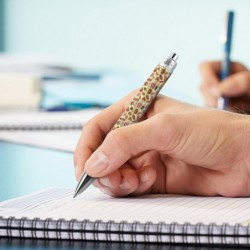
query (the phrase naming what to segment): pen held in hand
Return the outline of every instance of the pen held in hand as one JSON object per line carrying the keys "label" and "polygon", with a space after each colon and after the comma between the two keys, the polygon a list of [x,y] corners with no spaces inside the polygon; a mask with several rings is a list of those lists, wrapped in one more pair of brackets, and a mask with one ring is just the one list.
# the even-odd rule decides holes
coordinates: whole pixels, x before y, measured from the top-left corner
{"label": "pen held in hand", "polygon": [[[232,11],[228,11],[226,14],[224,28],[222,32],[221,41],[223,43],[224,47],[224,57],[221,64],[221,70],[220,79],[223,80],[230,75],[231,67],[230,57],[232,42],[233,26],[234,16],[234,12]],[[224,97],[220,97],[218,101],[218,103],[217,107],[220,109],[227,109],[228,105],[229,107],[229,102],[228,98]]]}
{"label": "pen held in hand", "polygon": [[[141,119],[160,91],[173,72],[177,64],[176,62],[178,58],[177,53],[172,53],[165,61],[157,65],[149,77],[132,100],[128,106],[117,121],[113,127],[112,130],[132,124],[137,122]],[[88,176],[85,171],[80,179],[75,191],[74,198],[88,188],[93,182],[95,178]]]}

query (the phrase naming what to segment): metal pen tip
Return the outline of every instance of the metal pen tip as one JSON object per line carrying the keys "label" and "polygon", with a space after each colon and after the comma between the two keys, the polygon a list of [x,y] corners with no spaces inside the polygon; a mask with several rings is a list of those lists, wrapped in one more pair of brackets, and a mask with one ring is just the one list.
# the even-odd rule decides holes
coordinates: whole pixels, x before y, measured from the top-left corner
{"label": "metal pen tip", "polygon": [[74,198],[80,194],[84,191],[92,184],[95,179],[95,178],[88,176],[86,172],[84,172],[81,177],[76,188],[75,193],[73,197]]}

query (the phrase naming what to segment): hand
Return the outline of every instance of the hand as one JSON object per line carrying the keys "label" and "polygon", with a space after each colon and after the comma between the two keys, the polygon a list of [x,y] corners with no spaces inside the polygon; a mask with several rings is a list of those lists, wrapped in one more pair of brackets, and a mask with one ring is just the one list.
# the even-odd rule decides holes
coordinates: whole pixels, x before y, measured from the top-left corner
{"label": "hand", "polygon": [[217,61],[211,61],[202,63],[200,69],[202,77],[201,91],[203,95],[206,105],[210,107],[217,107],[218,97],[224,96],[229,98],[229,106],[228,110],[235,112],[241,113],[250,114],[250,71],[243,65],[239,63],[235,62],[232,63],[231,68],[232,74],[224,80],[220,81],[219,77],[221,65],[221,62]]}
{"label": "hand", "polygon": [[150,108],[141,122],[114,130],[110,131],[112,127],[132,98],[132,94],[106,109],[91,120],[84,128],[76,149],[74,156],[76,174],[78,181],[84,169],[90,176],[99,177],[93,184],[104,192],[112,196],[140,195],[147,193],[164,193],[187,194],[211,196],[220,195],[232,197],[237,196],[250,196],[249,165],[249,120],[247,116],[224,111],[206,108],[200,108],[176,101],[160,95]]}

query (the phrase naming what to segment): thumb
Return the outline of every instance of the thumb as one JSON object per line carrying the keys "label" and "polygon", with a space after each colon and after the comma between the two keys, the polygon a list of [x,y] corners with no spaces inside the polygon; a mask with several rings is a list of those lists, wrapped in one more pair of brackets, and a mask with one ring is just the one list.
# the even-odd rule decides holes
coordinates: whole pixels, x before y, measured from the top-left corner
{"label": "thumb", "polygon": [[222,95],[230,97],[246,94],[250,93],[250,72],[246,71],[245,71],[230,76],[223,81],[222,82],[221,84],[217,86],[218,90],[218,92]]}
{"label": "thumb", "polygon": [[176,115],[168,114],[158,114],[142,122],[117,129],[110,132],[96,151],[90,157],[85,164],[85,170],[90,176],[97,177],[105,176],[113,172],[120,167],[132,157],[148,150],[154,150],[162,152],[170,152],[179,142],[181,137],[183,139],[187,126],[183,126],[183,122],[180,123]]}

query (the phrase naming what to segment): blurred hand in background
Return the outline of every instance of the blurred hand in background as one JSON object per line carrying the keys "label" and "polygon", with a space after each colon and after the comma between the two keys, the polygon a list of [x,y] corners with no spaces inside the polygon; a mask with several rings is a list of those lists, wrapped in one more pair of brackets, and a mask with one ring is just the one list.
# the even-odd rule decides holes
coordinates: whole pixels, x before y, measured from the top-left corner
{"label": "blurred hand in background", "polygon": [[250,114],[250,72],[248,68],[242,64],[237,62],[232,62],[231,67],[231,75],[224,80],[220,80],[219,75],[220,75],[221,63],[220,61],[208,61],[202,63],[200,67],[201,77],[202,77],[201,90],[206,106],[213,107],[217,107],[218,97],[224,96],[229,98],[229,105],[228,110],[239,113]]}

